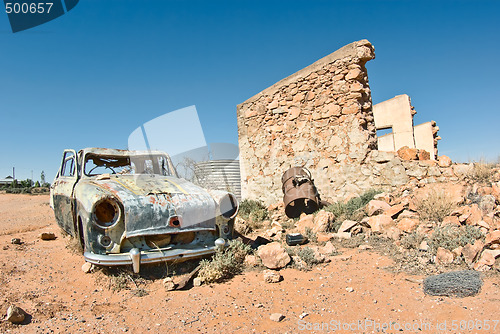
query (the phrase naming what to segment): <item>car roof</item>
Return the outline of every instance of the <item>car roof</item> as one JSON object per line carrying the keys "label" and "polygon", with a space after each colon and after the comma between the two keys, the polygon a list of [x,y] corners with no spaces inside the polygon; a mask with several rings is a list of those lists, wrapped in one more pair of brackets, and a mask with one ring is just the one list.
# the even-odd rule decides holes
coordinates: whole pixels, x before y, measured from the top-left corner
{"label": "car roof", "polygon": [[162,155],[169,156],[166,152],[154,150],[126,150],[120,149],[102,148],[98,148],[92,147],[94,148],[85,148],[79,151],[79,153],[85,153],[83,154],[89,153],[102,155],[119,156],[143,155]]}

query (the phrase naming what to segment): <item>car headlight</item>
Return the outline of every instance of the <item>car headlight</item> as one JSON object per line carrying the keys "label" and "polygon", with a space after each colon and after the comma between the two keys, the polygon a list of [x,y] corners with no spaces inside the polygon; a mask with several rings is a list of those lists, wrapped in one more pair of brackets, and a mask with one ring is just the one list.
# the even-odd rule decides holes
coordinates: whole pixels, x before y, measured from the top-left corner
{"label": "car headlight", "polygon": [[121,210],[118,202],[113,198],[107,197],[102,199],[95,203],[92,212],[93,216],[93,220],[96,224],[98,226],[105,229],[114,226],[120,219],[121,214]]}
{"label": "car headlight", "polygon": [[239,208],[238,202],[235,196],[229,193],[227,194],[226,194],[220,199],[219,203],[219,207],[221,215],[226,219],[231,219],[235,217],[238,211],[238,206]]}

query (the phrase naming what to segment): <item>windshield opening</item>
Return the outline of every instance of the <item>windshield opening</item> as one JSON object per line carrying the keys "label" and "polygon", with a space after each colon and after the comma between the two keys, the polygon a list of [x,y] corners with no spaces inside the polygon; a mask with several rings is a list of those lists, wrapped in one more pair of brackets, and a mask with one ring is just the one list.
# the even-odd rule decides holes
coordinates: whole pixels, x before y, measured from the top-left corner
{"label": "windshield opening", "polygon": [[167,176],[173,175],[166,156],[162,155],[144,155],[122,156],[112,156],[89,153],[85,156],[84,169],[85,176],[94,176],[104,174],[151,174]]}

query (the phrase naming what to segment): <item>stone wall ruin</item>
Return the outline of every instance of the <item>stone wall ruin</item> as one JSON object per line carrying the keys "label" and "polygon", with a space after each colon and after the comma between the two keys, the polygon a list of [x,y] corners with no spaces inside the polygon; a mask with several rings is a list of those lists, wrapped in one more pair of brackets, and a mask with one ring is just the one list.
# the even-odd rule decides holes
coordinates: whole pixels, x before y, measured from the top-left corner
{"label": "stone wall ruin", "polygon": [[413,124],[413,116],[417,113],[411,104],[411,100],[408,95],[402,94],[373,106],[373,111],[375,126],[377,130],[392,129],[390,133],[377,137],[378,150],[395,152],[403,147],[414,148],[424,150],[429,153],[431,161],[436,159],[438,153],[437,146],[438,140],[442,139],[437,134],[439,129],[434,121],[428,122],[415,126]]}
{"label": "stone wall ruin", "polygon": [[372,108],[371,94],[365,63],[375,58],[373,46],[366,39],[347,45],[271,86],[237,106],[242,198],[257,199],[269,204],[281,201],[283,194],[281,188],[281,177],[284,171],[295,166],[304,166],[310,170],[323,200],[332,201],[339,200],[352,193],[361,193],[371,188],[388,188],[402,185],[412,180],[419,182],[438,182],[457,177],[449,163],[440,167],[436,161],[404,161],[394,153],[378,151],[376,130]]}

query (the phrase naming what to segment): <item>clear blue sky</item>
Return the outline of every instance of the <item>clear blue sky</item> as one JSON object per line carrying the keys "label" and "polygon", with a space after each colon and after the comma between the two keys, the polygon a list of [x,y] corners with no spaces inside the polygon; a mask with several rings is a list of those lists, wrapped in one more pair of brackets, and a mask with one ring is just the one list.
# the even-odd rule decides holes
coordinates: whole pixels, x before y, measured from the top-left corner
{"label": "clear blue sky", "polygon": [[415,124],[435,119],[440,127],[439,153],[448,155],[455,161],[486,159],[496,160],[498,156],[500,113],[500,71],[497,63],[500,52],[500,1],[250,1],[83,0],[70,12],[48,23],[23,32],[12,34],[6,13],[0,13],[0,125],[0,178],[10,175],[15,165],[17,178],[39,177],[42,169],[50,182],[54,176],[64,148],[105,147],[126,148],[128,135],[140,125],[167,112],[195,104],[208,142],[237,143],[236,105],[285,77],[349,43],[366,38],[375,46],[376,58],[367,64],[373,101],[377,103],[404,93],[410,95],[416,111]]}

